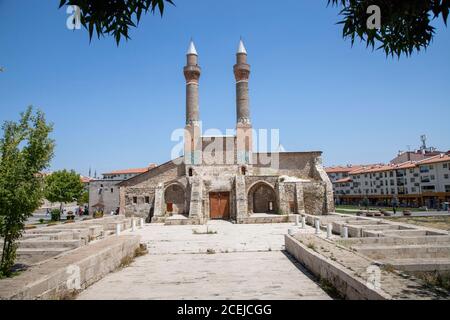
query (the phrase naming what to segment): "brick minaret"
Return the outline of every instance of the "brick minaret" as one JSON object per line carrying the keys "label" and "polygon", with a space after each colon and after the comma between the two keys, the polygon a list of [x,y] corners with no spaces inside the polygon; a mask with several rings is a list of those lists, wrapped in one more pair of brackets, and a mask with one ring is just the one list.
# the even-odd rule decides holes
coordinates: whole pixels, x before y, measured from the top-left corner
{"label": "brick minaret", "polygon": [[250,164],[252,159],[252,127],[250,118],[249,91],[248,82],[250,74],[250,66],[247,62],[247,53],[242,40],[241,39],[238,49],[236,56],[237,56],[237,62],[234,66],[234,73],[236,81],[236,103],[237,123],[236,127],[237,143],[237,160],[239,164]]}
{"label": "brick minaret", "polygon": [[201,164],[201,125],[199,117],[199,92],[198,94],[199,81],[201,70],[198,64],[198,55],[193,41],[191,41],[187,52],[187,64],[184,68],[184,74],[186,81],[186,116],[185,139],[185,164]]}

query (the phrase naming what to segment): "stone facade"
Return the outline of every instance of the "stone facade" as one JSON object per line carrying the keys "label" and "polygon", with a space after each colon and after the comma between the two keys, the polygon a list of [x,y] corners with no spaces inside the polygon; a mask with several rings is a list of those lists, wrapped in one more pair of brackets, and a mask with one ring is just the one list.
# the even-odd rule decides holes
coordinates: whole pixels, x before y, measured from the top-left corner
{"label": "stone facade", "polygon": [[119,195],[120,191],[119,187],[116,185],[122,180],[91,180],[89,187],[89,207],[92,212],[96,210],[102,210],[105,214],[109,214],[113,211],[115,211],[119,208],[120,204],[120,199]]}
{"label": "stone facade", "polygon": [[332,185],[322,166],[321,152],[300,152],[252,153],[253,128],[251,124],[248,88],[250,67],[247,63],[247,54],[241,42],[237,56],[237,63],[234,67],[236,82],[236,136],[224,136],[206,137],[201,135],[198,102],[198,86],[201,73],[195,48],[192,43],[187,55],[187,64],[184,70],[186,81],[186,120],[184,156],[166,163],[118,184],[120,191],[120,212],[128,216],[137,216],[144,217],[153,222],[166,222],[178,219],[194,224],[203,223],[212,218],[221,218],[246,223],[255,219],[255,215],[266,214],[274,217],[274,221],[282,221],[276,216],[306,213],[319,215],[334,211]]}

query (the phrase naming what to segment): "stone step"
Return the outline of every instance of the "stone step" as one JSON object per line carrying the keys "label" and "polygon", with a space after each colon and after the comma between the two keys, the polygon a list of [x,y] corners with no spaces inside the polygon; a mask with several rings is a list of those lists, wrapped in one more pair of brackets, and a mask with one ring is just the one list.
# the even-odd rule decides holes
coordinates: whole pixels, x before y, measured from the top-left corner
{"label": "stone step", "polygon": [[24,240],[19,242],[19,248],[28,249],[35,249],[57,248],[61,248],[74,249],[84,244],[81,240],[37,240],[33,239],[31,240]]}
{"label": "stone step", "polygon": [[343,239],[339,240],[339,243],[346,246],[371,245],[418,245],[429,244],[450,243],[450,236],[421,236],[419,237],[394,237],[390,238],[386,237],[375,237],[357,238]]}
{"label": "stone step", "polygon": [[416,258],[418,259],[387,259],[382,261],[392,266],[397,269],[410,272],[420,272],[441,271],[450,271],[450,258],[436,259],[426,259],[422,258],[422,259]]}
{"label": "stone step", "polygon": [[450,244],[444,245],[412,245],[406,246],[394,245],[388,246],[384,245],[356,246],[352,246],[352,250],[353,249],[364,255],[376,260],[380,260],[395,256],[395,257],[400,258],[445,258],[450,257]]}

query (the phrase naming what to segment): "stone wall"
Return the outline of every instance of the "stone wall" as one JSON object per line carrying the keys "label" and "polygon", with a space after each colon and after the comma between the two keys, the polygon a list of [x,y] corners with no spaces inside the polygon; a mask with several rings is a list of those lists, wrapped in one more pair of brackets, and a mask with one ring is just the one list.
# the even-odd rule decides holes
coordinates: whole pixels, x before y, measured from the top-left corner
{"label": "stone wall", "polygon": [[111,211],[115,211],[120,205],[119,187],[118,186],[119,180],[96,180],[90,182],[89,189],[89,206],[91,211],[94,211],[93,206],[101,202],[104,206],[104,213],[108,215]]}
{"label": "stone wall", "polygon": [[[155,209],[155,188],[161,183],[166,183],[170,181],[175,181],[179,178],[185,176],[185,165],[176,163],[181,159],[179,159],[163,164],[144,173],[122,182],[118,185],[120,186],[122,195],[120,204],[122,213],[128,216],[138,216],[147,218]],[[135,204],[134,200],[138,200]]]}
{"label": "stone wall", "polygon": [[[253,171],[255,175],[285,175],[305,179],[320,180],[321,178],[318,174],[315,167],[316,159],[321,156],[321,152],[282,152],[278,153],[254,153],[253,166]],[[272,159],[272,163],[268,163],[266,162]]]}
{"label": "stone wall", "polygon": [[319,215],[326,213],[325,186],[323,182],[310,182],[303,184],[304,188],[303,193],[304,191],[304,203],[306,214]]}
{"label": "stone wall", "polygon": [[134,235],[123,235],[111,237],[97,241],[91,244],[71,251],[66,254],[34,266],[15,277],[6,279],[0,280],[0,300],[57,300],[70,298],[76,291],[73,287],[78,287],[82,290],[85,289],[119,267],[123,261],[131,259],[135,256],[135,251],[139,248],[140,236]]}

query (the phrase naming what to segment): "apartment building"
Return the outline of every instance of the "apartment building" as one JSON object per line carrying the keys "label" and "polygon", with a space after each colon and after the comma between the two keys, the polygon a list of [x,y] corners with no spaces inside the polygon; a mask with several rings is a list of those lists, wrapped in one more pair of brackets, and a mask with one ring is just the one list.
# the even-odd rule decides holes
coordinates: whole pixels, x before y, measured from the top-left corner
{"label": "apartment building", "polygon": [[334,187],[335,203],[340,204],[357,204],[367,197],[372,205],[391,205],[394,198],[402,206],[440,208],[443,203],[450,202],[450,153],[446,152],[417,161],[408,161],[401,163],[381,164],[375,165],[338,167],[326,168]]}
{"label": "apartment building", "polygon": [[142,168],[137,168],[118,170],[113,171],[105,173],[102,174],[103,178],[103,180],[119,180],[121,181],[129,179],[137,175],[144,173],[157,166],[157,164],[151,163],[148,167]]}

